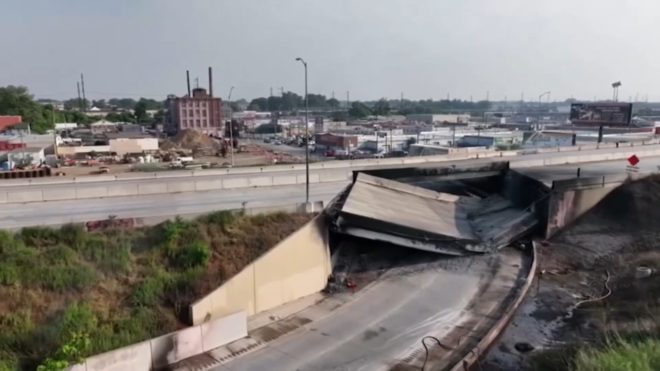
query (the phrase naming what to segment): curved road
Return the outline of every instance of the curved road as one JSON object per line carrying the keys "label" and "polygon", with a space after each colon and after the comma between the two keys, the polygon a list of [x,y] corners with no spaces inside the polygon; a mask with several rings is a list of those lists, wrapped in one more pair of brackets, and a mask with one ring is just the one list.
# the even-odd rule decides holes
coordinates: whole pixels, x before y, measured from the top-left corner
{"label": "curved road", "polygon": [[[454,350],[441,349],[436,345],[428,344],[431,351],[428,369],[443,369],[459,361],[493,325],[510,303],[508,299],[517,295],[509,295],[525,282],[519,278],[528,272],[529,262],[520,252],[512,249],[505,249],[501,253],[458,258],[433,257],[391,270],[376,282],[348,298],[346,303],[336,309],[336,301],[318,303],[285,320],[304,324],[297,329],[272,340],[261,335],[273,333],[274,329],[256,329],[249,334],[252,339],[262,344],[257,350],[245,353],[234,345],[228,345],[236,355],[213,367],[216,371],[261,370],[360,370],[419,369],[425,357],[421,342],[423,336],[432,335],[440,339],[441,343]],[[211,357],[221,358],[222,349],[206,353]]]}

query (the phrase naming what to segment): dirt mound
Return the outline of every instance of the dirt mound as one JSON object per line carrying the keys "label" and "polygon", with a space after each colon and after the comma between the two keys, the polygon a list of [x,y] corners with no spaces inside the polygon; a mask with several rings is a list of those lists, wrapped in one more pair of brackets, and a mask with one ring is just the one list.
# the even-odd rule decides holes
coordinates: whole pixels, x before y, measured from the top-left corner
{"label": "dirt mound", "polygon": [[215,140],[207,135],[197,131],[188,129],[186,129],[181,131],[174,137],[163,143],[162,147],[165,149],[179,148],[183,149],[194,150],[209,149],[216,150],[220,148],[220,144]]}
{"label": "dirt mound", "polygon": [[599,225],[603,229],[632,232],[655,231],[659,230],[660,210],[660,175],[654,175],[642,179],[626,183],[615,189],[592,209],[580,218],[572,225],[565,229],[565,232],[573,232],[589,226]]}

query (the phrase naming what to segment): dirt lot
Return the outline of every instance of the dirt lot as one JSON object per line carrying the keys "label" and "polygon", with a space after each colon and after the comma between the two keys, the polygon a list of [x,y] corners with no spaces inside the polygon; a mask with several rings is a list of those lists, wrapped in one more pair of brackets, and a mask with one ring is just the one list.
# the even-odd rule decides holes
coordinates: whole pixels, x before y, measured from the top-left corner
{"label": "dirt lot", "polygon": [[[660,333],[660,280],[657,275],[660,268],[660,223],[660,177],[656,176],[624,185],[615,190],[591,211],[540,247],[540,274],[535,285],[508,328],[482,365],[482,370],[571,370],[572,357],[579,348],[589,345],[597,347],[611,337],[656,336]],[[650,277],[642,277],[647,273],[644,268],[650,268],[652,272]]]}

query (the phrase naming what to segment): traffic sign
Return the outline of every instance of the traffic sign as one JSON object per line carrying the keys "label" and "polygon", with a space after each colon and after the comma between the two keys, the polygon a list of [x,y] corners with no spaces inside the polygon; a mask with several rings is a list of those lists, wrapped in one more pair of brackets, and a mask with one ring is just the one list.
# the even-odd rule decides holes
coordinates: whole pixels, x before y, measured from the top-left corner
{"label": "traffic sign", "polygon": [[636,166],[640,161],[638,157],[634,154],[628,158],[628,162],[629,162],[631,166]]}

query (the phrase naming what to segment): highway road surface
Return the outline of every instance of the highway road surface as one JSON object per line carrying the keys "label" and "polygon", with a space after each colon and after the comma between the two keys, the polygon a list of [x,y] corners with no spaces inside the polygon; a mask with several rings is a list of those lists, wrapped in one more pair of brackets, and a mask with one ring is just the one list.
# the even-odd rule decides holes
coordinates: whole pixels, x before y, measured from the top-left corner
{"label": "highway road surface", "polygon": [[[182,215],[232,209],[288,206],[305,202],[305,184],[262,188],[248,188],[232,190],[210,191],[123,197],[24,203],[25,204],[8,204],[0,206],[0,228],[11,229],[36,225],[59,225],[74,222],[82,222],[107,219],[111,215],[121,218],[131,218]],[[310,190],[310,200],[328,202],[349,183],[346,182],[316,183]]]}
{"label": "highway road surface", "polygon": [[468,353],[503,314],[517,295],[508,295],[524,283],[530,261],[515,249],[505,249],[501,253],[449,259],[439,256],[406,264],[388,271],[382,278],[355,294],[348,294],[347,302],[337,307],[337,301],[331,298],[329,304],[322,301],[284,320],[289,323],[303,323],[296,329],[273,339],[273,333],[277,332],[277,322],[266,328],[250,331],[251,344],[260,343],[261,347],[251,352],[243,353],[239,342],[207,353],[210,358],[223,359],[228,347],[236,355],[211,368],[218,371],[269,370],[351,370],[388,370],[398,366],[402,369],[420,369],[425,357],[421,341],[427,335],[436,336],[446,348],[441,348],[432,342],[427,343],[431,352],[425,369],[443,369],[455,363]]}
{"label": "highway road surface", "polygon": [[[575,164],[558,165],[528,168],[517,168],[516,170],[524,174],[543,182],[547,185],[551,185],[553,180],[573,179],[577,177],[577,170],[580,169],[580,177],[599,177],[603,176],[625,174],[629,163],[625,160],[618,160],[616,161],[610,161],[589,163]],[[641,159],[637,166],[639,173],[646,173],[657,172],[660,165],[660,157],[646,157]]]}
{"label": "highway road surface", "polygon": [[[151,195],[40,202],[3,204],[0,208],[0,228],[17,228],[34,225],[60,225],[65,223],[107,219],[110,214],[121,218],[159,216],[168,216],[231,209],[291,205],[304,202],[304,184],[297,185],[210,191],[161,194]],[[578,166],[583,177],[626,174],[627,160],[558,165],[526,168],[512,167],[549,185],[554,180],[575,178]],[[349,181],[338,182],[319,183],[310,185],[310,201],[330,201]],[[660,157],[643,157],[638,165],[640,172],[655,172],[660,164]],[[496,160],[497,159],[460,161],[467,164],[485,163]],[[152,179],[151,182],[165,182],[169,179]],[[514,159],[528,159],[526,155]],[[180,182],[182,178],[173,178]]]}

